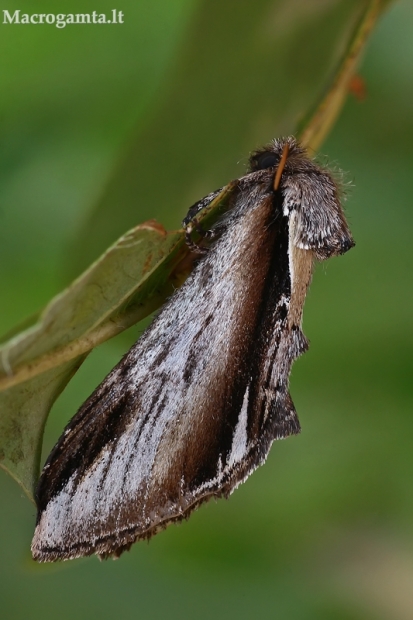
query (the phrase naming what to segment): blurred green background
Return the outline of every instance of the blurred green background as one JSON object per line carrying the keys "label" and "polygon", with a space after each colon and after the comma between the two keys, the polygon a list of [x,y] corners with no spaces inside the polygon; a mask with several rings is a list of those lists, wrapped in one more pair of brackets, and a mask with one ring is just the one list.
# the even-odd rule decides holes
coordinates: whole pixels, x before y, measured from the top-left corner
{"label": "blurred green background", "polygon": [[[413,163],[413,74],[412,2],[403,0],[390,7],[373,34],[360,70],[368,92],[364,101],[349,97],[339,121],[321,150],[331,163],[345,170],[350,183],[347,213],[357,245],[348,255],[318,266],[305,310],[304,331],[311,341],[310,350],[293,368],[291,390],[303,428],[301,436],[274,444],[269,460],[227,501],[207,504],[182,526],[170,528],[147,544],[137,544],[117,562],[100,563],[94,558],[50,566],[35,566],[29,552],[36,511],[14,482],[0,469],[0,604],[3,618],[161,618],[273,618],[334,620],[413,619],[413,378],[411,357],[413,301],[411,291]],[[191,101],[192,89],[183,92],[179,61],[191,47],[191,29],[206,6],[194,0],[123,1],[117,8],[125,12],[124,27],[64,28],[1,25],[0,120],[0,247],[1,333],[44,305],[83,266],[130,225],[154,216],[169,227],[177,227],[190,202],[243,172],[249,149],[270,138],[271,109],[256,110],[250,126],[240,138],[235,123],[224,123],[219,104],[234,97],[234,117],[241,91],[237,65],[247,63],[248,51],[232,33],[242,29],[230,1],[217,45],[211,45],[211,57],[188,58],[187,74],[194,79],[194,115],[179,113]],[[46,430],[44,454],[48,453],[71,415],[143,329],[139,325],[95,350],[54,407]],[[282,83],[302,72],[295,97],[306,96],[313,83],[315,94],[332,65],[283,64],[283,57],[267,58],[264,42],[262,54]],[[336,18],[349,2],[294,1],[286,22],[300,15],[328,33],[337,26],[325,7],[337,7]],[[69,13],[94,11],[91,1],[67,3],[8,3],[8,10]],[[287,132],[297,110],[285,109],[285,89],[274,89],[274,113]],[[223,42],[229,46],[228,78],[214,86],[213,60]],[[110,197],[123,177],[131,208],[126,214]],[[254,84],[245,84],[246,108],[254,110]],[[97,9],[109,12],[114,6],[103,0]],[[277,5],[263,0],[250,6]]]}

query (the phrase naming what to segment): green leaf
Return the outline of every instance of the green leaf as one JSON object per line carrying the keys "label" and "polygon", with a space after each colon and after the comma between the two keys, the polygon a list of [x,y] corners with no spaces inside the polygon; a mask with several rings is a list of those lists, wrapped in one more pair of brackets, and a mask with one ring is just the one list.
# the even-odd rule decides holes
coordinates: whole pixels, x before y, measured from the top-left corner
{"label": "green leaf", "polygon": [[[133,147],[115,175],[84,233],[79,246],[92,249],[81,256],[82,263],[136,220],[136,197],[143,202],[142,212],[161,213],[154,205],[174,211],[188,183],[202,187],[200,171],[205,169],[212,178],[231,174],[226,164],[256,142],[267,142],[270,136],[293,133],[302,118],[297,134],[307,146],[317,147],[337,116],[367,37],[386,2],[379,0],[297,4],[291,0],[255,3],[227,0],[212,12],[210,2],[201,5],[159,110]],[[32,318],[28,328],[13,335],[0,349],[0,465],[16,479],[31,499],[38,473],[43,429],[51,406],[92,348],[142,319],[158,307],[185,278],[191,268],[193,260],[185,243],[183,231],[168,232],[153,220],[134,228],[120,239],[62,293],[52,300],[41,314]],[[231,182],[199,218],[206,228],[227,208],[233,186]],[[175,154],[174,147],[182,141],[183,131],[185,148]],[[211,180],[204,193],[217,186]],[[204,56],[208,51],[208,63],[205,67]]]}
{"label": "green leaf", "polygon": [[75,359],[48,370],[33,378],[3,390],[0,394],[0,464],[22,487],[31,500],[38,474],[44,426],[50,410],[54,402],[83,361],[87,355],[79,355]]}

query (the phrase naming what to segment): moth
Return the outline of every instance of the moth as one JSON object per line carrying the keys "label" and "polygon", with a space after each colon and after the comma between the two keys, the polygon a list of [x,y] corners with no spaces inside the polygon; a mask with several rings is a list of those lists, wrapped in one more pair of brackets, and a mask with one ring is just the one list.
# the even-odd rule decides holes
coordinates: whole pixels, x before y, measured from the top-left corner
{"label": "moth", "polygon": [[[208,233],[197,265],[182,287],[175,292],[140,338],[73,417],[48,458],[39,481],[36,496],[38,510],[37,523],[32,544],[32,556],[39,561],[63,560],[95,554],[102,558],[117,557],[137,540],[148,539],[171,523],[187,518],[194,509],[210,498],[227,497],[266,459],[272,442],[300,432],[300,424],[288,389],[291,363],[309,347],[301,328],[304,300],[312,275],[314,261],[345,253],[354,245],[340,202],[339,186],[330,172],[316,164],[293,137],[277,139],[252,154],[249,173],[234,182],[228,210]],[[191,207],[183,223],[191,249],[198,249],[192,240],[198,213],[219,196],[222,189],[212,193]]]}

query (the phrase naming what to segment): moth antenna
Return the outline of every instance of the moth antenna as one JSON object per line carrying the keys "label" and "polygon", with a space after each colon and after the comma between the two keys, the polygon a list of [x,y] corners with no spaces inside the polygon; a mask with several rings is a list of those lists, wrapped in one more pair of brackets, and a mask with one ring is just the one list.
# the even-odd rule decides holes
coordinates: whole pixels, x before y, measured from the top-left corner
{"label": "moth antenna", "polygon": [[275,176],[274,183],[273,187],[275,191],[278,190],[281,179],[282,174],[285,166],[288,155],[289,150],[289,146],[288,143],[284,146],[281,159]]}

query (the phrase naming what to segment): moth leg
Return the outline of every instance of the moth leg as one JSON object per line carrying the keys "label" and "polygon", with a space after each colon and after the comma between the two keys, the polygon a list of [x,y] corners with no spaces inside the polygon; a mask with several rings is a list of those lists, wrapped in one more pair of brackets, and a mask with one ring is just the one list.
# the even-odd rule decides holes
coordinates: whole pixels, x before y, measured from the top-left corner
{"label": "moth leg", "polygon": [[208,252],[208,248],[199,245],[192,240],[191,235],[195,229],[201,237],[201,241],[205,239],[209,240],[217,238],[225,229],[225,225],[217,225],[212,229],[204,230],[201,224],[194,218],[186,227],[186,242],[189,247],[193,251],[204,254]]}
{"label": "moth leg", "polygon": [[225,230],[225,226],[223,225],[217,225],[212,229],[208,229],[210,230],[203,231],[204,238],[209,239],[214,239],[218,237]]}
{"label": "moth leg", "polygon": [[209,194],[197,202],[189,208],[188,212],[183,221],[182,225],[184,228],[194,220],[197,214],[201,212],[205,208],[222,192],[224,188],[219,189],[214,191]]}
{"label": "moth leg", "polygon": [[205,236],[205,232],[195,218],[191,222],[185,226],[185,237],[186,243],[190,250],[197,253],[202,254],[207,254],[208,248],[203,247],[199,245],[192,240],[191,234],[195,229],[201,236],[201,241]]}

